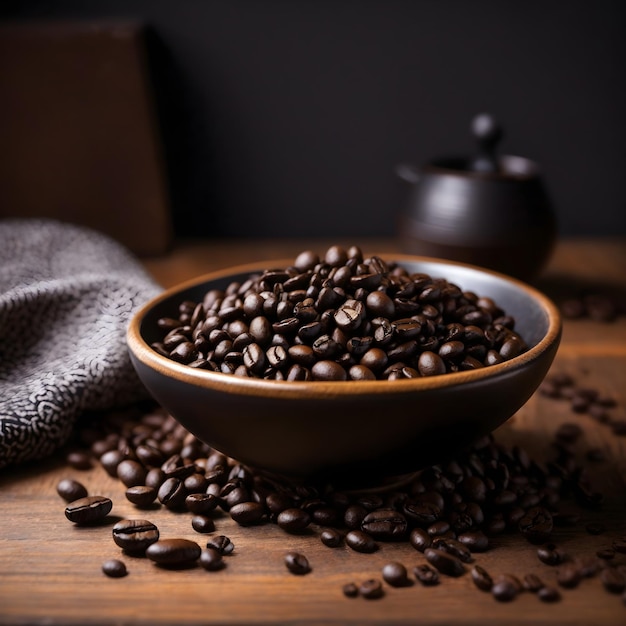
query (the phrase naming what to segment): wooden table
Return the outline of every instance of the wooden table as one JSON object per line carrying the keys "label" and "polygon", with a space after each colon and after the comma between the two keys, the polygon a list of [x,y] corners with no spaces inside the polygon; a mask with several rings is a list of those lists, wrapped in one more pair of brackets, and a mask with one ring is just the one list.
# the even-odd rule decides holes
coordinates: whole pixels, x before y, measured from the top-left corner
{"label": "wooden table", "polygon": [[[110,526],[77,528],[64,519],[64,504],[54,490],[62,477],[77,477],[91,492],[112,497],[116,516],[138,517],[136,509],[124,498],[124,487],[98,467],[84,472],[68,468],[61,453],[43,462],[7,470],[0,478],[0,624],[151,624],[453,624],[556,624],[605,625],[626,623],[626,608],[620,595],[607,594],[597,576],[583,581],[575,590],[562,590],[562,601],[552,605],[542,603],[532,594],[526,592],[510,603],[502,603],[475,588],[469,575],[444,579],[438,587],[386,588],[386,596],[378,600],[348,599],[341,594],[344,582],[380,576],[382,564],[398,559],[411,568],[425,559],[408,544],[385,543],[375,555],[358,554],[347,548],[330,550],[313,537],[289,536],[272,524],[251,528],[238,527],[228,516],[217,519],[218,532],[230,536],[237,548],[226,569],[215,573],[196,568],[180,571],[161,570],[146,559],[127,559],[130,574],[122,579],[107,579],[100,570],[103,560],[121,555],[111,538]],[[550,400],[537,393],[495,436],[506,445],[522,444],[534,455],[544,455],[554,432],[560,423],[573,420],[585,430],[580,449],[599,447],[608,455],[607,461],[588,465],[589,472],[606,497],[601,511],[583,511],[578,526],[556,531],[554,540],[574,555],[590,555],[626,535],[626,437],[617,437],[609,428],[584,415],[573,414],[566,403]],[[565,319],[563,339],[553,370],[570,372],[584,386],[595,386],[619,400],[613,417],[626,419],[626,315],[611,323]],[[624,295],[626,291],[626,240],[570,240],[561,242],[538,286],[558,300],[590,285],[609,286]],[[291,257],[308,246],[322,252],[330,242],[288,241],[213,241],[180,243],[167,257],[144,259],[145,266],[164,286],[239,262]],[[499,536],[488,553],[477,555],[476,561],[492,573],[534,572],[554,584],[556,569],[540,563],[533,548],[518,535]],[[175,514],[164,509],[143,514],[159,526],[162,534],[203,541],[191,528],[187,514]],[[287,574],[281,558],[289,548],[306,553],[314,570],[304,578]],[[393,240],[356,241],[366,251],[394,251]],[[583,528],[590,521],[604,523],[607,529],[602,535],[589,535]],[[624,563],[626,555],[616,555]]]}

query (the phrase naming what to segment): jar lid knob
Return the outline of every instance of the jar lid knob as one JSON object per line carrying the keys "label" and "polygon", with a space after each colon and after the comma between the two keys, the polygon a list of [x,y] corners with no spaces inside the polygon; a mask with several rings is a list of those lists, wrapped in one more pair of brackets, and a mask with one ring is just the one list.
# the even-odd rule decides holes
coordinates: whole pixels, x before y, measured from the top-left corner
{"label": "jar lid knob", "polygon": [[469,168],[471,171],[482,172],[495,172],[499,171],[498,160],[496,154],[496,148],[503,135],[503,130],[492,115],[488,113],[481,113],[474,117],[471,124],[471,131],[478,144],[476,154],[470,159]]}

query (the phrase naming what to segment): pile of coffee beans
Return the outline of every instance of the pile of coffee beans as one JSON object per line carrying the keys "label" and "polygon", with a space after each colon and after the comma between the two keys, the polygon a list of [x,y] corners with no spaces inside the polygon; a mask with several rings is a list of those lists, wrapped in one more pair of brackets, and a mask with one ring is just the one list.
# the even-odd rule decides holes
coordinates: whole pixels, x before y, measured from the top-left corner
{"label": "pile of coffee beans", "polygon": [[[521,593],[534,593],[543,603],[561,600],[560,589],[572,589],[591,576],[598,576],[607,592],[621,595],[626,588],[626,537],[608,539],[605,547],[592,557],[569,554],[558,545],[559,528],[581,525],[581,512],[602,507],[602,494],[594,489],[572,450],[573,437],[560,431],[555,440],[555,457],[545,462],[531,458],[521,446],[505,447],[488,435],[462,454],[427,468],[401,486],[385,492],[352,493],[335,490],[332,485],[290,485],[250,470],[198,440],[158,406],[139,415],[113,415],[84,423],[80,439],[90,449],[81,453],[94,459],[112,476],[122,483],[127,499],[139,510],[136,519],[116,519],[111,532],[113,543],[127,555],[143,555],[161,567],[178,569],[200,565],[209,572],[223,569],[234,549],[232,540],[218,531],[223,514],[251,532],[261,524],[274,524],[287,535],[307,536],[327,547],[368,554],[376,552],[384,542],[403,542],[420,561],[406,564],[393,560],[383,567],[378,578],[368,577],[361,581],[346,581],[342,590],[345,597],[384,598],[386,587],[433,586],[444,580],[469,574],[477,589],[490,593],[498,601],[509,602]],[[532,573],[508,572],[491,573],[478,562],[485,551],[496,549],[498,535],[518,535],[536,554],[538,563],[552,569],[548,583]],[[105,524],[112,504],[108,498],[90,494],[78,480],[67,478],[58,483],[57,492],[67,502],[66,517],[75,524]],[[207,542],[161,536],[158,527],[144,516],[157,506],[177,512],[181,524],[185,523]],[[286,551],[283,558],[286,571],[299,577],[313,572],[315,564],[302,552]],[[103,573],[112,577],[127,575],[126,565],[119,558],[102,564]],[[597,535],[607,532],[603,525],[586,523],[583,532]]]}
{"label": "pile of coffee beans", "polygon": [[157,320],[163,337],[151,347],[164,356],[192,367],[241,376],[288,381],[318,380],[329,381],[412,378],[480,368],[502,362],[523,353],[528,347],[514,329],[515,321],[490,298],[466,291],[442,278],[436,278],[424,273],[410,273],[399,265],[374,256],[366,258],[358,247],[331,246],[322,258],[311,250],[300,253],[290,267],[268,270],[249,276],[244,282],[233,282],[224,290],[209,290],[201,302],[184,301],[179,304],[177,317],[167,317]]}

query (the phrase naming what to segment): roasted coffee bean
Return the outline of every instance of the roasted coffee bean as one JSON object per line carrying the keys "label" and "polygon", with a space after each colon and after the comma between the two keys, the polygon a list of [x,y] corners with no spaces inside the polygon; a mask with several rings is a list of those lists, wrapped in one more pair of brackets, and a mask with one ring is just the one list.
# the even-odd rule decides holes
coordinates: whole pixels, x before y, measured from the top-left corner
{"label": "roasted coffee bean", "polygon": [[127,552],[135,554],[143,554],[148,546],[159,540],[159,531],[156,525],[149,521],[141,519],[124,519],[116,523],[112,530],[112,536],[115,543],[120,547]]}
{"label": "roasted coffee bean", "polygon": [[230,515],[232,519],[240,525],[245,526],[253,525],[261,523],[265,517],[265,508],[263,504],[255,502],[242,502],[237,504],[236,504],[230,508]]}
{"label": "roasted coffee bean", "polygon": [[493,585],[493,581],[491,577],[485,569],[478,565],[475,565],[471,570],[471,576],[473,581],[477,588],[483,591],[491,591]]}
{"label": "roasted coffee bean", "polygon": [[233,543],[230,538],[224,535],[219,535],[210,539],[207,543],[207,548],[213,548],[217,550],[220,554],[225,555],[229,555],[233,552],[235,547]]}
{"label": "roasted coffee bean", "polygon": [[465,563],[469,563],[473,560],[469,549],[460,542],[451,538],[444,537],[446,538],[435,538],[433,541],[432,547],[436,549],[441,550],[455,557]]}
{"label": "roasted coffee bean", "polygon": [[157,492],[154,488],[143,485],[139,485],[130,487],[126,490],[125,495],[128,500],[140,508],[146,508],[153,504],[157,496]]}
{"label": "roasted coffee bean", "polygon": [[409,501],[404,504],[403,511],[406,517],[416,525],[423,527],[427,527],[437,521],[441,515],[441,509],[436,505],[423,499],[419,501]]}
{"label": "roasted coffee bean", "polygon": [[415,528],[410,531],[409,540],[412,546],[417,550],[424,553],[424,550],[432,545],[432,538],[426,530],[419,528]]}
{"label": "roasted coffee bean", "polygon": [[475,531],[469,531],[462,533],[457,537],[458,541],[464,545],[472,552],[485,552],[489,547],[489,539],[485,533],[479,530]]}
{"label": "roasted coffee bean", "polygon": [[357,552],[368,553],[373,553],[378,549],[378,545],[370,535],[360,530],[351,530],[346,534],[345,539],[346,544],[352,549]]}
{"label": "roasted coffee bean", "polygon": [[123,459],[117,466],[117,476],[126,487],[131,487],[139,485],[144,485],[147,471],[143,465],[137,461],[132,459]]}
{"label": "roasted coffee bean", "polygon": [[613,567],[607,567],[600,572],[600,579],[604,588],[609,592],[616,594],[624,592],[626,588],[626,579],[623,573],[622,573],[617,569]]}
{"label": "roasted coffee bean", "polygon": [[87,452],[81,451],[73,451],[67,454],[66,459],[67,464],[74,469],[79,470],[87,470],[92,468],[92,461],[90,456]]}
{"label": "roasted coffee bean", "polygon": [[97,523],[103,521],[112,509],[113,504],[110,498],[102,496],[87,496],[76,500],[68,504],[65,509],[65,515],[68,520],[78,525],[85,525]]}
{"label": "roasted coffee bean", "polygon": [[553,521],[552,516],[548,510],[542,507],[534,507],[529,510],[520,518],[518,526],[520,533],[531,543],[537,544],[546,542],[549,538],[553,529]]}
{"label": "roasted coffee bean", "polygon": [[128,573],[125,563],[123,561],[116,559],[110,559],[103,562],[102,567],[102,572],[109,577],[114,578],[118,578],[126,576]]}
{"label": "roasted coffee bean", "polygon": [[542,546],[537,549],[537,555],[540,560],[547,565],[552,565],[550,566],[558,565],[564,561],[563,554],[554,544],[550,543]]}
{"label": "roasted coffee bean", "polygon": [[178,478],[170,477],[165,480],[159,489],[157,497],[160,502],[169,509],[174,510],[179,510],[184,508],[187,494],[183,481]]}
{"label": "roasted coffee bean", "polygon": [[522,581],[522,585],[525,590],[535,593],[537,592],[545,586],[542,580],[535,574],[529,573],[524,576]]}
{"label": "roasted coffee bean", "polygon": [[406,518],[400,513],[392,509],[378,509],[367,514],[364,518],[361,524],[361,529],[376,540],[390,541],[403,539],[406,535],[408,527]]}
{"label": "roasted coffee bean", "polygon": [[276,518],[276,522],[279,527],[289,533],[297,533],[301,532],[307,528],[311,522],[311,515],[306,511],[299,508],[291,507],[280,512]]}
{"label": "roasted coffee bean", "polygon": [[567,564],[557,571],[557,582],[562,587],[570,589],[578,586],[581,579],[581,573],[574,564]]}
{"label": "roasted coffee bean", "polygon": [[303,554],[296,552],[290,552],[285,555],[284,560],[285,565],[292,574],[300,575],[304,575],[310,572],[311,568],[308,559]]}
{"label": "roasted coffee bean", "polygon": [[351,598],[357,597],[359,593],[359,589],[355,583],[346,583],[342,588],[342,592],[346,597]]}
{"label": "roasted coffee bean", "polygon": [[345,509],[344,516],[344,522],[347,528],[352,529],[359,529],[365,516],[367,515],[368,511],[362,504],[352,504]]}
{"label": "roasted coffee bean", "polygon": [[414,567],[413,572],[416,579],[418,581],[425,586],[433,586],[439,584],[439,575],[437,571],[426,564],[422,564]]}
{"label": "roasted coffee bean", "polygon": [[196,514],[192,516],[191,523],[192,527],[196,532],[201,533],[209,533],[214,532],[215,528],[215,524],[213,519],[207,515]]}
{"label": "roasted coffee bean", "polygon": [[405,566],[401,563],[394,561],[395,562],[390,562],[384,565],[381,572],[383,580],[391,586],[398,587],[408,586],[410,583],[408,576],[408,572]]}
{"label": "roasted coffee bean", "polygon": [[328,547],[334,548],[340,546],[343,542],[343,535],[338,530],[334,529],[324,529],[320,535],[320,539],[322,543]]}
{"label": "roasted coffee bean", "polygon": [[181,538],[173,538],[169,539],[161,539],[147,547],[145,554],[148,558],[159,565],[169,567],[183,567],[192,564],[199,559],[202,551],[199,545],[193,541]]}
{"label": "roasted coffee bean", "polygon": [[377,579],[369,579],[360,583],[359,588],[359,595],[366,599],[378,599],[384,596],[384,592],[383,587],[381,581]]}
{"label": "roasted coffee bean", "polygon": [[542,602],[551,603],[560,601],[561,595],[559,591],[555,587],[549,586],[545,586],[538,590],[537,595]]}
{"label": "roasted coffee bean", "polygon": [[199,559],[200,564],[206,571],[216,571],[224,568],[225,564],[221,552],[214,548],[207,548],[202,550]]}
{"label": "roasted coffee bean", "polygon": [[206,515],[216,509],[219,502],[219,498],[213,494],[201,493],[190,493],[185,498],[185,506],[187,510],[194,514],[202,515]]}
{"label": "roasted coffee bean", "polygon": [[69,503],[88,496],[87,488],[81,483],[73,479],[67,478],[61,480],[57,483],[56,490],[59,496]]}
{"label": "roasted coffee bean", "polygon": [[441,573],[449,576],[456,577],[460,576],[465,572],[465,568],[462,562],[456,557],[442,550],[433,548],[427,548],[424,552],[426,559]]}
{"label": "roasted coffee bean", "polygon": [[501,602],[509,602],[515,599],[518,594],[518,589],[512,581],[501,577],[497,582],[494,583],[491,589],[491,593],[495,599]]}
{"label": "roasted coffee bean", "polygon": [[110,477],[118,478],[117,469],[119,465],[126,457],[124,452],[117,449],[106,451],[100,458],[100,463]]}

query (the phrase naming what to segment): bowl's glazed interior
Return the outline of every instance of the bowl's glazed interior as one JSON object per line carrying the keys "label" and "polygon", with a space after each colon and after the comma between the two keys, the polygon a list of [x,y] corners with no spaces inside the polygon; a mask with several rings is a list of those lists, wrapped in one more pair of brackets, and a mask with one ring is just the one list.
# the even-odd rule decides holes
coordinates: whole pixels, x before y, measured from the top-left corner
{"label": "bowl's glazed interior", "polygon": [[421,272],[446,279],[462,288],[490,298],[516,320],[516,329],[530,348],[521,355],[504,362],[479,369],[405,380],[287,382],[243,377],[191,368],[158,354],[149,345],[159,339],[158,318],[173,316],[183,300],[201,301],[208,289],[223,289],[234,280],[242,280],[267,267],[287,267],[288,261],[249,265],[209,274],[168,290],[144,306],[131,321],[127,335],[130,354],[138,375],[154,398],[191,432],[211,446],[253,468],[294,480],[324,480],[336,483],[362,485],[421,469],[496,428],[513,415],[535,391],[547,373],[559,345],[561,329],[560,315],[552,302],[532,287],[503,275],[467,265],[424,258],[399,255],[379,255],[386,259],[393,259],[412,272]]}

